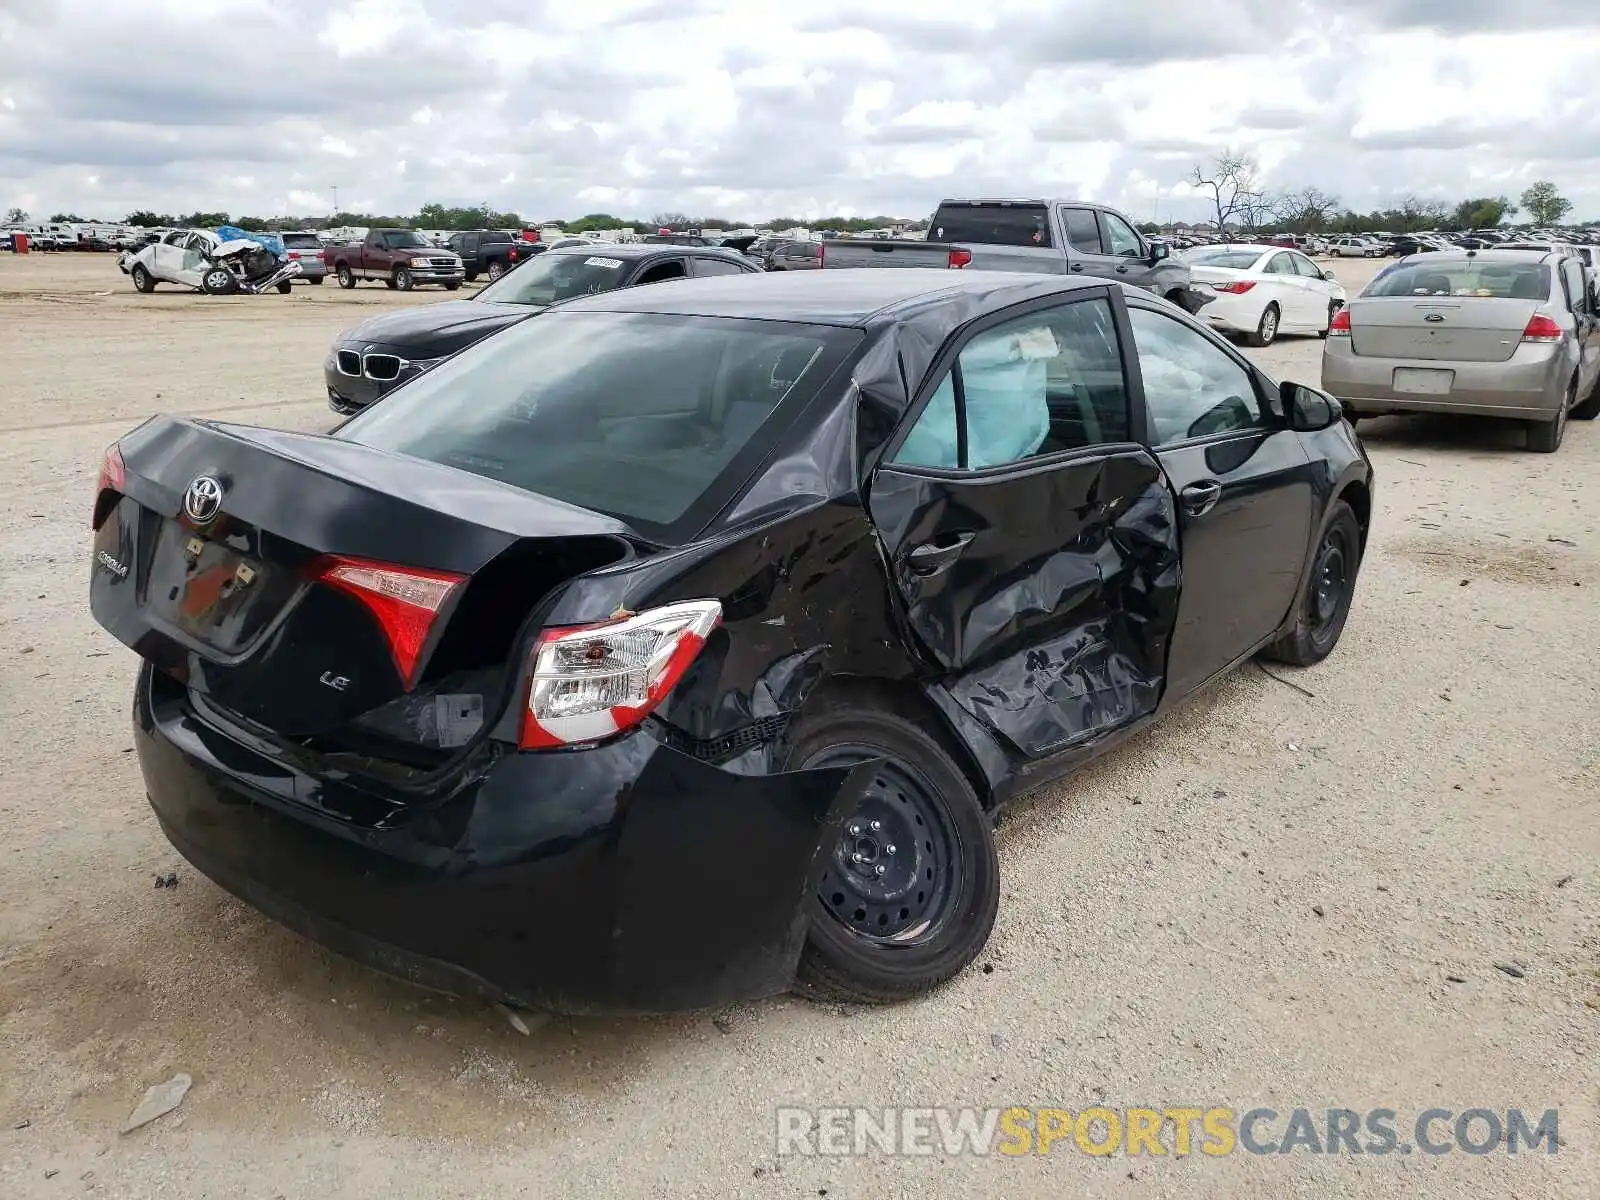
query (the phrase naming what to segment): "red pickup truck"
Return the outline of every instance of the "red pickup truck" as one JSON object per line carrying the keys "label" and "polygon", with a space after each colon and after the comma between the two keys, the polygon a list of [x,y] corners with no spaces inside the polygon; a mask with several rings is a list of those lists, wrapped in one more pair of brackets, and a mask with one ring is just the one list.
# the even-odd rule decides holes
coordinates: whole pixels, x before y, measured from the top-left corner
{"label": "red pickup truck", "polygon": [[389,288],[407,291],[418,285],[437,284],[451,291],[459,289],[465,277],[462,259],[451,251],[437,248],[415,231],[406,229],[371,229],[362,243],[336,247],[326,252],[328,261],[341,288],[354,288],[359,280],[382,280]]}

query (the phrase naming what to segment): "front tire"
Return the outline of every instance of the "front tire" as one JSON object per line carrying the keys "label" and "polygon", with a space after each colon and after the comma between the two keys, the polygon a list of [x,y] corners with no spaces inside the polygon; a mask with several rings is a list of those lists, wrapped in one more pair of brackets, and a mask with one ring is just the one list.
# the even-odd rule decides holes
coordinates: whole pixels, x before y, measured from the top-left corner
{"label": "front tire", "polygon": [[155,289],[156,281],[143,264],[135,264],[130,271],[130,276],[133,284],[137,291],[144,294],[151,294]]}
{"label": "front tire", "polygon": [[459,290],[462,285],[461,281],[451,281],[444,284],[443,286],[446,291],[453,292]]}
{"label": "front tire", "polygon": [[238,281],[231,270],[222,266],[213,266],[206,269],[202,276],[202,288],[208,295],[219,296],[228,295],[238,290]]}
{"label": "front tire", "polygon": [[409,291],[413,289],[414,285],[413,277],[407,268],[401,267],[394,271],[392,286],[402,291]]}
{"label": "front tire", "polygon": [[1276,338],[1279,326],[1280,314],[1277,304],[1273,302],[1267,305],[1255,331],[1246,337],[1247,344],[1253,347],[1265,347],[1271,345]]}
{"label": "front tire", "polygon": [[346,290],[353,289],[356,285],[356,280],[351,269],[348,265],[340,264],[336,270],[336,277],[339,287]]}
{"label": "front tire", "polygon": [[291,293],[292,289],[292,281],[285,280],[280,282],[276,285],[276,289],[280,294],[287,295]]}
{"label": "front tire", "polygon": [[791,768],[839,767],[877,758],[882,760],[866,791],[832,843],[821,848],[826,864],[814,894],[806,899],[811,924],[800,962],[796,986],[813,997],[864,1003],[894,1003],[919,995],[949,980],[969,964],[987,942],[998,910],[999,872],[990,819],[966,775],[935,738],[916,723],[892,711],[835,703],[804,717],[790,756]]}
{"label": "front tire", "polygon": [[1351,506],[1341,499],[1335,502],[1296,608],[1294,625],[1286,635],[1263,650],[1261,656],[1297,666],[1310,666],[1325,659],[1337,645],[1349,613],[1361,559],[1361,529]]}

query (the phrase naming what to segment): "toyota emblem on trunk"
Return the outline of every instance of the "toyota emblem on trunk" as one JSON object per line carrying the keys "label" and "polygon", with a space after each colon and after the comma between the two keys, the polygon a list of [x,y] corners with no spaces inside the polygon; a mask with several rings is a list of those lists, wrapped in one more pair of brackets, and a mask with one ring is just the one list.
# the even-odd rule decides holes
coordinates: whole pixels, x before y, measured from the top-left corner
{"label": "toyota emblem on trunk", "polygon": [[185,492],[183,503],[184,512],[196,524],[204,525],[213,520],[220,510],[223,488],[218,480],[209,476],[200,476],[192,481]]}

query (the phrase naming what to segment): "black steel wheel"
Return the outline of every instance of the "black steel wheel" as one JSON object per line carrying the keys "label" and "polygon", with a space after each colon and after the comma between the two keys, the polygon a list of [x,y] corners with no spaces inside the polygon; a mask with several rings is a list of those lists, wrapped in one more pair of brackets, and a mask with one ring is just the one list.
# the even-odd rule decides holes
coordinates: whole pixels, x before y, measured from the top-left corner
{"label": "black steel wheel", "polygon": [[799,986],[811,995],[871,1003],[895,1002],[923,993],[962,971],[989,937],[998,907],[999,873],[990,820],[969,780],[944,747],[938,731],[893,709],[834,701],[804,715],[789,759],[792,770],[840,767],[871,761],[877,765],[850,814],[820,847],[815,889],[809,899],[809,933],[799,966]]}
{"label": "black steel wheel", "polygon": [[1350,611],[1362,553],[1360,526],[1349,504],[1337,500],[1315,551],[1291,631],[1263,651],[1263,656],[1300,666],[1309,666],[1327,657],[1337,645]]}

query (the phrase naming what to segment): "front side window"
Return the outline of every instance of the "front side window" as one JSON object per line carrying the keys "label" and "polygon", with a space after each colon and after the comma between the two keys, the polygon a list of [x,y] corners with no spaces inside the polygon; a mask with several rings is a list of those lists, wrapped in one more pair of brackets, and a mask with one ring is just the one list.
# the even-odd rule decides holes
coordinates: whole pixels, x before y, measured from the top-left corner
{"label": "front side window", "polygon": [[803,407],[860,340],[858,331],[805,324],[674,315],[557,311],[486,338],[407,383],[341,427],[337,438],[438,463],[624,519],[646,535],[672,540],[687,532],[682,519],[704,499],[726,489],[729,464],[755,440],[779,406]]}
{"label": "front side window", "polygon": [[1138,258],[1142,256],[1143,249],[1139,236],[1126,222],[1115,214],[1102,211],[1101,215],[1105,223],[1111,253],[1118,256]]}
{"label": "front side window", "polygon": [[1291,258],[1297,272],[1303,277],[1321,280],[1323,277],[1321,270],[1310,260],[1300,255],[1292,255]]}
{"label": "front side window", "polygon": [[1150,420],[1151,443],[1158,446],[1217,434],[1261,428],[1266,425],[1250,372],[1199,332],[1167,315],[1137,307],[1129,310]]}
{"label": "front side window", "polygon": [[1095,299],[1030,313],[974,335],[938,386],[894,459],[905,465],[977,470],[1086,446],[1125,441],[1129,438],[1127,393],[1112,310],[1107,300]]}

